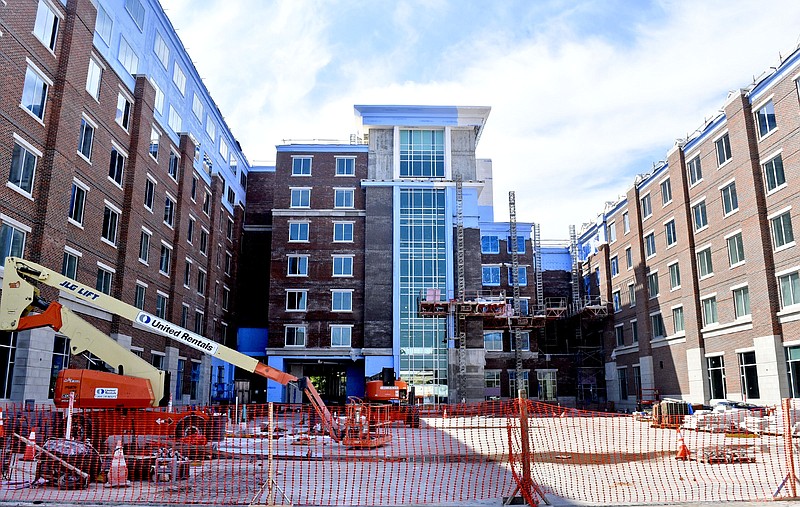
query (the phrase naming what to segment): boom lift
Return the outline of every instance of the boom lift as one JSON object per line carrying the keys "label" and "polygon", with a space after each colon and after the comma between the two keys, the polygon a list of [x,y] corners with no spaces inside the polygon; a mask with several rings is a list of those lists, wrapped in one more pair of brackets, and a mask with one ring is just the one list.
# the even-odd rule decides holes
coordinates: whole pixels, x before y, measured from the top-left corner
{"label": "boom lift", "polygon": [[[347,420],[341,428],[308,378],[299,378],[271,367],[253,358],[91,288],[46,267],[17,257],[6,257],[2,293],[0,297],[0,331],[17,331],[49,327],[69,338],[72,355],[89,351],[117,370],[117,374],[87,370],[66,369],[59,373],[54,401],[57,407],[66,407],[73,392],[76,408],[145,408],[166,406],[169,399],[169,373],[159,370],[56,301],[42,299],[37,283],[41,283],[65,292],[96,307],[132,321],[136,326],[171,339],[248,371],[285,385],[295,383],[306,395],[320,419],[322,426],[336,442],[347,440]],[[150,434],[168,434],[171,429],[179,437],[203,423],[204,414],[195,412],[172,413],[168,419],[162,411],[144,411],[151,415],[146,424],[139,423],[138,431]],[[389,435],[364,439],[362,434],[362,444],[383,445],[391,439]]]}

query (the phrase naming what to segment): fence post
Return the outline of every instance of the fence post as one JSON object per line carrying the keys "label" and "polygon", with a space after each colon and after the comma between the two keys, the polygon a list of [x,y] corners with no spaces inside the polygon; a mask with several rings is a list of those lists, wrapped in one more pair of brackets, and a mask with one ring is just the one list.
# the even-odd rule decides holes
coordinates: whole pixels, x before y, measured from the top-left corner
{"label": "fence post", "polygon": [[518,400],[520,408],[521,453],[522,465],[522,482],[521,487],[526,498],[533,498],[532,485],[532,480],[530,466],[531,461],[530,450],[530,443],[528,422],[527,392],[523,389],[518,389]]}
{"label": "fence post", "polygon": [[274,403],[269,401],[268,406],[268,479],[267,483],[268,493],[267,505],[275,505],[273,485],[274,485],[274,461],[273,457],[274,433],[273,408]]}
{"label": "fence post", "polygon": [[787,459],[787,475],[786,479],[788,483],[791,498],[797,498],[796,484],[798,480],[795,471],[793,447],[793,433],[791,421],[791,399],[787,398],[782,400],[783,406],[784,432],[784,442]]}

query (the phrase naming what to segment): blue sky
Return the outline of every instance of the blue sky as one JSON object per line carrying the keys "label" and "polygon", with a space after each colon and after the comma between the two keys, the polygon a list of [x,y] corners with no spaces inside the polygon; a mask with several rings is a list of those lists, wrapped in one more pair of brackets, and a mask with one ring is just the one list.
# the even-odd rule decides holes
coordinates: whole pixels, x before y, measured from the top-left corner
{"label": "blue sky", "polygon": [[356,131],[353,104],[424,104],[492,106],[492,110],[478,148],[478,156],[493,159],[496,220],[507,220],[508,191],[515,190],[518,220],[540,222],[544,238],[567,238],[569,224],[578,225],[594,220],[604,205],[631,187],[636,174],[649,172],[678,138],[686,137],[721,108],[729,91],[745,87],[795,48],[800,40],[800,3],[795,0],[593,1],[429,0],[425,1],[351,0],[160,0],[204,80],[251,163],[274,161],[276,145],[287,139],[346,139]]}

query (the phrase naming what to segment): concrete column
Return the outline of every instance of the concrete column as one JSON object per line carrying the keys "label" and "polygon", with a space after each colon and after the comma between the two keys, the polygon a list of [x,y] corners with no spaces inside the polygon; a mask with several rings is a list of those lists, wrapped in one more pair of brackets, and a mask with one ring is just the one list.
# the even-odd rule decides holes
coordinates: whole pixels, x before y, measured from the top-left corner
{"label": "concrete column", "polygon": [[17,333],[16,351],[11,393],[11,400],[18,402],[23,402],[27,399],[32,399],[39,403],[46,403],[48,399],[50,378],[55,332],[49,328],[38,328]]}
{"label": "concrete column", "polygon": [[789,389],[788,378],[786,369],[785,354],[782,343],[782,335],[773,335],[754,338],[753,342],[755,350],[758,376],[758,383],[760,398],[758,402],[764,404],[778,404],[783,397],[789,397]]}
{"label": "concrete column", "polygon": [[687,361],[687,373],[689,381],[689,394],[683,398],[692,403],[705,403],[709,398],[710,394],[708,390],[707,375],[707,367],[704,355],[704,349],[700,348],[686,349]]}
{"label": "concrete column", "polygon": [[212,367],[211,356],[206,355],[202,357],[200,365],[200,371],[199,384],[196,403],[203,405],[208,405],[210,401],[210,390],[212,374]]}
{"label": "concrete column", "polygon": [[183,403],[179,393],[176,393],[177,381],[177,375],[179,355],[178,348],[169,346],[165,348],[165,355],[163,363],[163,367],[164,371],[169,371],[171,376],[170,381],[170,391],[172,394],[173,404],[178,404]]}
{"label": "concrete column", "polygon": [[605,373],[607,392],[607,400],[616,402],[618,405],[620,401],[620,395],[617,374],[617,362],[605,362]]}
{"label": "concrete column", "polygon": [[639,359],[640,374],[641,380],[641,389],[652,389],[655,387],[654,382],[654,365],[652,356],[641,356]]}
{"label": "concrete column", "polygon": [[110,336],[122,346],[128,349],[130,349],[132,342],[132,336],[126,335],[119,333],[112,333]]}

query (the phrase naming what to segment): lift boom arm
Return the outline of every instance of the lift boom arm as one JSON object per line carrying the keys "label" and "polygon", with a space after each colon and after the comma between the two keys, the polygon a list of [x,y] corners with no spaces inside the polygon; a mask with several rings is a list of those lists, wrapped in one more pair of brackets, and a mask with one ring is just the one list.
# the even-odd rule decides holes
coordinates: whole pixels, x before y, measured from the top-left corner
{"label": "lift boom arm", "polygon": [[272,367],[253,358],[89,287],[41,265],[17,257],[6,257],[2,295],[0,299],[0,331],[18,331],[48,326],[70,338],[73,353],[89,351],[110,365],[118,367],[125,375],[149,379],[153,393],[153,404],[157,407],[167,391],[164,386],[165,374],[128,350],[65,307],[56,302],[49,302],[42,299],[38,287],[32,282],[38,282],[55,288],[90,304],[134,322],[139,327],[171,339],[248,371],[284,385],[295,382],[306,395],[332,436],[338,439],[339,429],[331,414],[311,382],[305,378],[301,379]]}

